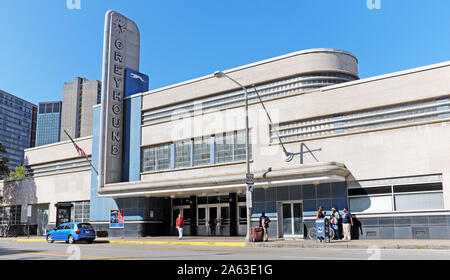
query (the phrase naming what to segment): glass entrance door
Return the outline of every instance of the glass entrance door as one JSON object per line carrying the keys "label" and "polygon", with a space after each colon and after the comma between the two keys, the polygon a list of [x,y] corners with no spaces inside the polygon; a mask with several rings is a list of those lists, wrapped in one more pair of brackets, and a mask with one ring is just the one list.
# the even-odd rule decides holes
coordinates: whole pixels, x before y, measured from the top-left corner
{"label": "glass entrance door", "polygon": [[197,211],[198,217],[197,216],[198,235],[206,235],[210,236],[213,235],[220,236],[229,235],[230,231],[230,210],[228,205],[216,204],[217,205],[199,206]]}
{"label": "glass entrance door", "polygon": [[47,230],[49,213],[49,205],[40,205],[42,206],[38,206],[38,211],[37,224],[38,222],[37,234],[43,236],[41,235],[45,235]]}
{"label": "glass entrance door", "polygon": [[197,209],[197,233],[200,237],[201,236],[207,235],[208,231],[208,226],[207,211],[207,207],[205,206],[199,206]]}
{"label": "glass entrance door", "polygon": [[178,230],[176,226],[176,221],[179,215],[181,214],[181,215],[184,220],[183,230],[183,234],[187,236],[190,235],[190,229],[191,215],[190,208],[185,206],[178,206],[173,208],[173,228],[172,226],[173,235],[178,235]]}
{"label": "glass entrance door", "polygon": [[217,230],[219,221],[218,212],[218,207],[214,206],[210,206],[209,208],[208,206],[208,221],[209,231],[209,235],[213,236],[217,235]]}
{"label": "glass entrance door", "polygon": [[282,227],[283,237],[298,238],[303,238],[303,223],[302,206],[302,202],[291,202],[287,203],[282,203]]}

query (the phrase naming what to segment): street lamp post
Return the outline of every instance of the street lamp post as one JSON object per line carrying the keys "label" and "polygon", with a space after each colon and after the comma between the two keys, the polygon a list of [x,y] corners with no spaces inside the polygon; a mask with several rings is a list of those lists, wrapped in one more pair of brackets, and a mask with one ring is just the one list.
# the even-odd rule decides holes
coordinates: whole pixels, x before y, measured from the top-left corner
{"label": "street lamp post", "polygon": [[245,146],[246,152],[246,164],[247,172],[246,176],[247,180],[246,181],[247,189],[246,193],[247,219],[247,228],[246,241],[248,242],[250,239],[251,212],[252,206],[252,202],[253,184],[252,179],[253,181],[253,176],[250,170],[250,154],[249,139],[250,141],[249,133],[249,129],[248,106],[248,93],[247,88],[232,78],[221,71],[218,71],[213,74],[217,78],[227,78],[235,83],[243,89],[245,94],[245,112],[246,134]]}

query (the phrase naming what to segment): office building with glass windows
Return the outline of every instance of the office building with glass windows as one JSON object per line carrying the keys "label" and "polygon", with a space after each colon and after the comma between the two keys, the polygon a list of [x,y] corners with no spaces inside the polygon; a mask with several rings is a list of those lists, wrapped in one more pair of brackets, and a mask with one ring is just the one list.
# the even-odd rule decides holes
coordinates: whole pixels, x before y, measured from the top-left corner
{"label": "office building with glass windows", "polygon": [[51,102],[39,103],[39,108],[37,120],[36,145],[37,147],[49,144],[60,142],[61,120],[62,104],[61,100],[56,102]]}
{"label": "office building with glass windows", "polygon": [[[308,238],[307,231],[314,226],[316,210],[321,205],[328,214],[333,206],[341,210],[347,206],[355,217],[354,238],[382,239],[421,238],[450,238],[450,75],[450,61],[369,78],[359,79],[357,58],[349,52],[333,49],[311,49],[292,53],[224,71],[229,76],[247,88],[249,97],[250,169],[255,179],[252,197],[252,226],[257,225],[261,213],[265,212],[272,220],[269,230],[271,238],[297,239]],[[144,92],[135,93],[125,97],[123,181],[99,186],[97,174],[87,161],[80,157],[69,141],[26,150],[37,199],[31,203],[35,209],[46,209],[49,227],[56,224],[59,209],[65,208],[79,214],[66,217],[89,219],[100,233],[110,236],[151,236],[176,234],[175,219],[180,213],[184,218],[186,235],[210,235],[209,221],[217,219],[216,235],[245,236],[247,223],[246,198],[245,100],[243,89],[228,79],[219,79],[212,74],[188,81]],[[93,135],[75,140],[92,161],[94,167],[99,168],[100,118],[101,104],[93,107]],[[120,209],[125,217],[123,226],[117,228],[110,217]],[[256,92],[257,90],[273,122],[269,121]],[[288,161],[281,144],[295,156]]]}
{"label": "office building with glass windows", "polygon": [[15,167],[23,165],[24,161],[24,150],[35,146],[37,109],[36,105],[8,93],[0,90],[0,141],[7,152],[0,154],[0,156],[8,159],[8,166],[12,171]]}

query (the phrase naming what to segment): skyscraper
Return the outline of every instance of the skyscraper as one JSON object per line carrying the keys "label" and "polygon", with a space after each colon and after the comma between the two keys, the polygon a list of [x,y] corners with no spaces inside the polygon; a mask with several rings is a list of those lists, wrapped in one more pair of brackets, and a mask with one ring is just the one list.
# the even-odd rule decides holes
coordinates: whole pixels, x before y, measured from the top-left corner
{"label": "skyscraper", "polygon": [[92,135],[93,106],[99,104],[101,100],[101,83],[96,80],[90,81],[84,78],[76,77],[74,82],[64,83],[63,92],[61,123],[60,140],[63,141],[70,140],[64,132],[65,129],[71,137],[78,138]]}
{"label": "skyscraper", "polygon": [[60,142],[61,122],[62,101],[58,101],[56,102],[51,102],[39,103],[39,109],[37,121],[36,146],[41,146],[49,144]]}
{"label": "skyscraper", "polygon": [[7,165],[12,170],[16,167],[24,164],[24,149],[30,148],[35,146],[37,110],[37,106],[29,102],[1,90],[0,91],[0,141],[6,149],[6,153],[0,153],[0,156],[8,159],[9,161]]}

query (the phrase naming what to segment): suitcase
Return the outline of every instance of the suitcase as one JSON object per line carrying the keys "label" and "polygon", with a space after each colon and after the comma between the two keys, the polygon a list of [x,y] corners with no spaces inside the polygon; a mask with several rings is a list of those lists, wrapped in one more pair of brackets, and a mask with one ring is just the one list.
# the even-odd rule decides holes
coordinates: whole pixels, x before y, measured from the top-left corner
{"label": "suitcase", "polygon": [[262,227],[251,227],[250,230],[250,242],[263,242],[264,235],[264,231]]}

